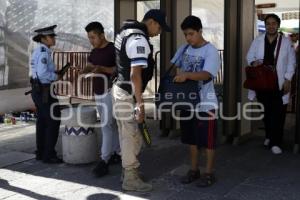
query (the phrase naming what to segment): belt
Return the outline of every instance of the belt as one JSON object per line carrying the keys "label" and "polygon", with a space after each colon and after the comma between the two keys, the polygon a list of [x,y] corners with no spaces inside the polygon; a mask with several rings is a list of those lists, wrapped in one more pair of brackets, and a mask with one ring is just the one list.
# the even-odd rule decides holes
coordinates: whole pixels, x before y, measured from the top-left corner
{"label": "belt", "polygon": [[45,87],[50,87],[51,83],[41,83],[39,79],[35,78],[30,78],[30,83],[33,84],[38,84]]}

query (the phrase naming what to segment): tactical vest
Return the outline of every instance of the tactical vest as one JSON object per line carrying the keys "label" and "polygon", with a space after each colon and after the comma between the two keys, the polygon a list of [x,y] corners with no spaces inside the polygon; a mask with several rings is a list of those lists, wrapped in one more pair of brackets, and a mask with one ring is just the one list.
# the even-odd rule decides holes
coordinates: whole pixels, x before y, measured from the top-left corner
{"label": "tactical vest", "polygon": [[127,20],[117,36],[115,42],[116,54],[117,76],[117,80],[116,84],[121,88],[128,92],[130,94],[132,94],[132,88],[130,83],[131,63],[131,59],[127,57],[126,48],[126,43],[129,37],[133,35],[141,35],[146,38],[151,50],[151,52],[148,57],[148,68],[143,68],[142,73],[142,92],[144,92],[148,82],[152,79],[154,68],[155,63],[153,57],[153,46],[150,44],[147,29],[145,25],[134,20]]}

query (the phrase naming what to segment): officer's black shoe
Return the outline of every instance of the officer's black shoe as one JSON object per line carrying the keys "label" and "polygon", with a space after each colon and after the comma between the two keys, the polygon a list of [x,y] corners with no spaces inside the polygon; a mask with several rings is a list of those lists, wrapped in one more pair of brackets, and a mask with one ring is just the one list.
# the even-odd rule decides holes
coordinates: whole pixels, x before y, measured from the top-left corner
{"label": "officer's black shoe", "polygon": [[38,160],[42,160],[42,156],[38,155],[36,155],[35,159]]}
{"label": "officer's black shoe", "polygon": [[53,157],[53,158],[43,160],[44,163],[53,164],[58,164],[63,163],[63,160],[57,157]]}
{"label": "officer's black shoe", "polygon": [[93,172],[97,177],[101,177],[107,175],[109,172],[109,164],[102,160],[100,160],[97,164],[95,168],[94,167]]}
{"label": "officer's black shoe", "polygon": [[38,160],[42,160],[42,155],[37,151],[35,151],[35,156],[36,154],[35,159]]}
{"label": "officer's black shoe", "polygon": [[116,164],[122,163],[121,162],[121,156],[119,155],[115,152],[110,158],[108,161],[108,164],[113,164],[111,165]]}

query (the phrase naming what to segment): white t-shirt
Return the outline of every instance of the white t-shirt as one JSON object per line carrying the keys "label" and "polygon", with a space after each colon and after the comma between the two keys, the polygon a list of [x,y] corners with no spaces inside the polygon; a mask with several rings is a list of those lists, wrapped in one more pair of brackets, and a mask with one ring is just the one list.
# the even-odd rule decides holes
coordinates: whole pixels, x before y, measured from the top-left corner
{"label": "white t-shirt", "polygon": [[[189,72],[198,72],[205,71],[210,73],[213,78],[216,77],[220,67],[220,60],[219,56],[218,51],[211,43],[207,43],[207,44],[201,47],[197,48],[190,46],[184,45],[180,47],[177,51],[175,55],[170,62],[178,66],[182,71]],[[203,84],[203,81],[199,81],[199,94],[201,98],[201,106],[196,109],[199,112],[207,112],[211,110],[215,110],[218,109],[218,101],[215,93],[213,80],[208,82],[209,83]]]}
{"label": "white t-shirt", "polygon": [[127,39],[126,46],[126,52],[129,59],[131,59],[131,67],[139,66],[143,66],[143,68],[145,68],[149,65],[147,63],[148,57],[151,52],[149,44],[146,38],[142,35],[132,35]]}

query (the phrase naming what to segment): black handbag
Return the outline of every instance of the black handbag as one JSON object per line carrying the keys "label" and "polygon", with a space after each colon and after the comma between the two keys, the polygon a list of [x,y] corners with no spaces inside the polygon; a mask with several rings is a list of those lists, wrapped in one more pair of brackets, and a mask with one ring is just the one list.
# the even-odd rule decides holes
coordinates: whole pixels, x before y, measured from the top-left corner
{"label": "black handbag", "polygon": [[[173,106],[175,110],[187,110],[192,109],[192,110],[196,108],[196,105],[200,103],[200,99],[198,81],[190,80],[185,80],[187,81],[180,83],[173,82],[174,76],[170,75],[171,70],[173,69],[175,65],[173,64],[160,81],[160,85],[159,86],[158,91],[155,95],[155,103],[158,110],[162,110],[167,111],[172,109]],[[187,44],[182,54],[184,53],[188,46]],[[179,55],[178,59],[181,57]]]}

